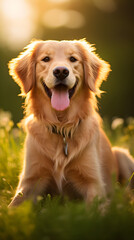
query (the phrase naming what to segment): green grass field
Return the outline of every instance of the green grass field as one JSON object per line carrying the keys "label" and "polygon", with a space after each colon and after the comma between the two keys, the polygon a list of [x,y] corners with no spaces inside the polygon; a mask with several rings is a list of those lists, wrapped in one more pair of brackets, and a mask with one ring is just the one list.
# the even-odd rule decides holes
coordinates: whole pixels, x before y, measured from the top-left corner
{"label": "green grass field", "polygon": [[[45,201],[40,196],[37,204],[33,205],[31,202],[27,202],[16,208],[8,209],[8,205],[15,192],[18,181],[18,177],[21,170],[23,158],[23,144],[25,137],[25,135],[19,127],[15,127],[11,119],[10,113],[1,111],[0,112],[0,240],[19,240],[23,239],[25,240],[29,239],[34,240],[67,240],[100,239],[105,240],[109,239],[113,240],[118,239],[116,240],[134,239],[134,206],[133,193],[127,193],[127,183],[125,187],[121,187],[118,183],[114,183],[114,190],[109,199],[103,199],[101,200],[95,199],[93,203],[87,208],[83,202],[71,202],[66,199],[62,199],[58,198],[52,199],[50,195],[48,195]],[[115,119],[111,126],[105,119],[105,130],[113,145],[122,146],[128,148],[134,157],[134,118],[129,118],[124,121],[123,119]]]}

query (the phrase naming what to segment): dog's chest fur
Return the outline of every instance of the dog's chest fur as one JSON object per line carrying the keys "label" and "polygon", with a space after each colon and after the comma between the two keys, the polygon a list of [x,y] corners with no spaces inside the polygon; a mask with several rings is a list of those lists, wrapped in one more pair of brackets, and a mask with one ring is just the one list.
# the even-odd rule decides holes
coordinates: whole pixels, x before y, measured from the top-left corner
{"label": "dog's chest fur", "polygon": [[[94,121],[91,118],[89,122],[88,120],[88,131],[85,132],[85,125],[86,121],[83,125],[83,122],[79,122],[76,127],[73,126],[73,130],[71,133],[71,128],[63,128],[59,130],[54,128],[48,128],[48,126],[35,126],[36,123],[29,124],[28,129],[29,133],[34,137],[35,143],[35,147],[37,147],[42,157],[42,162],[39,162],[40,165],[41,163],[42,169],[46,167],[46,162],[50,162],[50,168],[52,169],[49,169],[51,173],[52,179],[54,179],[60,193],[62,192],[64,187],[66,188],[66,185],[69,185],[68,177],[66,173],[67,173],[68,166],[70,166],[71,162],[75,161],[89,143],[93,141],[94,133],[96,132],[96,128],[98,128],[97,124],[96,126],[96,121]],[[67,144],[67,152],[65,152],[65,148]],[[39,161],[39,159],[36,160]]]}

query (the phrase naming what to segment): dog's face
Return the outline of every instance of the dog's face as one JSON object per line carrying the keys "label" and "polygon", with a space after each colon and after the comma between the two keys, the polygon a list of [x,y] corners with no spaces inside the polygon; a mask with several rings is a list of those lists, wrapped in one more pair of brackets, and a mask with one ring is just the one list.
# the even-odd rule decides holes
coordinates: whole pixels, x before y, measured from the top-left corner
{"label": "dog's face", "polygon": [[38,87],[43,88],[43,92],[50,98],[52,107],[58,111],[62,111],[69,107],[71,98],[76,94],[82,83],[83,77],[83,73],[82,58],[80,54],[78,53],[78,49],[76,45],[72,44],[69,42],[59,42],[53,41],[51,42],[45,42],[40,48],[38,54],[36,68],[36,81]]}
{"label": "dog's face", "polygon": [[13,77],[15,81],[19,84],[23,92],[26,94],[33,88],[39,88],[42,92],[44,94],[44,98],[49,100],[53,109],[57,111],[63,111],[70,107],[71,103],[77,94],[81,91],[83,87],[89,88],[91,91],[96,93],[103,79],[105,79],[109,71],[109,64],[108,64],[102,60],[93,52],[91,47],[86,41],[82,40],[83,41],[35,41],[28,45],[27,50],[21,54],[18,58],[14,59],[9,63],[10,73]]}

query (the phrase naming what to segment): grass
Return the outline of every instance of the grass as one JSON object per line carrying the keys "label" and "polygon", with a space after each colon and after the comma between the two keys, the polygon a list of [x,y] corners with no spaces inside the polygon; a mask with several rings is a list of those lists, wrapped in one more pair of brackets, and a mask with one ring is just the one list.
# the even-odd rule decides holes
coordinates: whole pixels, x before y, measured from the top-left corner
{"label": "grass", "polygon": [[[87,239],[119,240],[134,239],[134,202],[132,194],[126,192],[126,187],[121,187],[118,182],[114,184],[114,190],[112,194],[109,198],[109,200],[104,199],[98,200],[97,197],[87,209],[83,201],[77,201],[71,202],[66,199],[62,199],[58,197],[53,199],[52,200],[49,194],[45,200],[40,197],[39,196],[37,205],[33,205],[30,201],[24,203],[20,206],[16,208],[10,209],[7,207],[15,191],[18,181],[18,177],[21,170],[23,155],[23,144],[25,135],[19,127],[15,127],[11,119],[11,113],[0,111],[0,240],[25,240],[29,239],[34,240],[40,239],[41,240],[78,240]],[[130,118],[125,120],[121,119],[115,119],[111,126],[105,119],[105,130],[113,145],[123,146],[128,148],[134,156],[134,149],[133,145],[134,141],[134,119]]]}

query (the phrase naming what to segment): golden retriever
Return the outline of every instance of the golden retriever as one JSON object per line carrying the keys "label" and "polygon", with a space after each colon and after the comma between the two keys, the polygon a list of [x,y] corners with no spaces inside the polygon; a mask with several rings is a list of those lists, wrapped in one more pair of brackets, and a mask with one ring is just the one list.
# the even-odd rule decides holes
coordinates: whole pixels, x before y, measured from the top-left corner
{"label": "golden retriever", "polygon": [[35,201],[38,195],[45,195],[49,193],[52,195],[59,194],[66,195],[72,198],[82,197],[89,204],[96,196],[101,197],[105,196],[112,188],[112,175],[115,174],[117,179],[128,179],[134,170],[134,163],[133,159],[124,149],[112,148],[106,136],[101,127],[101,120],[97,111],[96,94],[100,94],[99,88],[102,81],[106,79],[110,69],[110,65],[98,57],[89,43],[84,40],[64,41],[47,41],[35,40],[28,45],[25,50],[18,57],[9,62],[9,73],[21,88],[22,94],[26,96],[26,116],[24,121],[27,133],[25,145],[25,155],[23,169],[15,196],[9,206],[14,206],[18,205],[25,200],[31,198]]}

